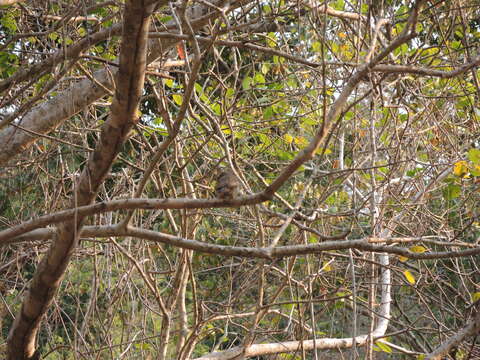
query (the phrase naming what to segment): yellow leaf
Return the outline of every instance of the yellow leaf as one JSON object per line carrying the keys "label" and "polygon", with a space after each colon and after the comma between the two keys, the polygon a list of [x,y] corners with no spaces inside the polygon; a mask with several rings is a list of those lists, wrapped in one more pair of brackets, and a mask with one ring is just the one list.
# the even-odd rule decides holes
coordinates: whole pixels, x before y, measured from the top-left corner
{"label": "yellow leaf", "polygon": [[224,134],[229,135],[231,134],[231,130],[230,127],[226,126],[222,126],[222,128],[221,129]]}
{"label": "yellow leaf", "polygon": [[323,153],[324,155],[328,155],[332,153],[332,150],[327,148],[326,149],[321,147],[320,147],[316,149],[315,154]]}
{"label": "yellow leaf", "polygon": [[391,353],[393,352],[391,348],[386,344],[380,341],[375,342],[375,343],[380,349],[380,350],[387,353]]}
{"label": "yellow leaf", "polygon": [[289,134],[285,134],[284,137],[285,141],[290,144],[293,142],[294,138]]}
{"label": "yellow leaf", "polygon": [[309,144],[308,143],[307,139],[305,137],[299,136],[300,137],[295,137],[294,140],[295,144],[299,145],[303,147],[304,147]]}
{"label": "yellow leaf", "polygon": [[416,281],[415,278],[409,270],[405,270],[403,273],[406,279],[409,283],[413,285]]}
{"label": "yellow leaf", "polygon": [[471,295],[472,298],[472,302],[476,302],[476,301],[480,300],[480,292],[476,292]]}
{"label": "yellow leaf", "polygon": [[454,164],[453,173],[457,176],[462,177],[467,174],[468,170],[468,167],[467,162],[462,160],[463,161],[459,161]]}
{"label": "yellow leaf", "polygon": [[332,271],[332,266],[329,264],[332,262],[328,261],[324,261],[322,268],[322,271],[327,272]]}
{"label": "yellow leaf", "polygon": [[403,256],[399,256],[399,260],[400,262],[404,262],[408,261],[409,258]]}
{"label": "yellow leaf", "polygon": [[174,101],[177,105],[181,105],[183,102],[183,97],[181,95],[175,94],[172,96]]}
{"label": "yellow leaf", "polygon": [[410,247],[409,250],[415,253],[424,253],[426,250],[426,248],[420,245],[417,245]]}

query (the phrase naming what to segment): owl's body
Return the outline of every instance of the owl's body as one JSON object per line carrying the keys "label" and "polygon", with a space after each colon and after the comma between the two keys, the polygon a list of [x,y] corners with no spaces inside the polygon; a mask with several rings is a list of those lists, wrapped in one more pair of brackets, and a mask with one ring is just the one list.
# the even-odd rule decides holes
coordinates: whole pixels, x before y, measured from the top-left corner
{"label": "owl's body", "polygon": [[238,180],[232,170],[226,169],[221,172],[216,185],[215,194],[217,198],[224,199],[233,199],[239,195],[239,184]]}

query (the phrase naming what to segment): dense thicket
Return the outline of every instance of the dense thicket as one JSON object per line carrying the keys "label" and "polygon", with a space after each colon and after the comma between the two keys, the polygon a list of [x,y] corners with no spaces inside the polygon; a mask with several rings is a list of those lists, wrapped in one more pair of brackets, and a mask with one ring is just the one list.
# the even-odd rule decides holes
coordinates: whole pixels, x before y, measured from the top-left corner
{"label": "dense thicket", "polygon": [[128,359],[339,358],[432,358],[473,359],[480,356],[475,340],[480,331],[480,274],[478,263],[480,248],[480,109],[480,6],[476,0],[261,1],[238,0],[192,1],[0,1],[0,81],[0,351],[10,359]]}

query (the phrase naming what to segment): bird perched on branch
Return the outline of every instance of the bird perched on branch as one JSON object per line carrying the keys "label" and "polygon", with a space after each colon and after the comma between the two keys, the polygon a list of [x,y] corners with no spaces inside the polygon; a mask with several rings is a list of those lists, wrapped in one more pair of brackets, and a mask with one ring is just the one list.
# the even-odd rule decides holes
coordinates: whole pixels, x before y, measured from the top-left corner
{"label": "bird perched on branch", "polygon": [[234,172],[230,169],[224,169],[220,171],[215,190],[215,194],[217,198],[224,199],[232,199],[239,196],[239,182]]}

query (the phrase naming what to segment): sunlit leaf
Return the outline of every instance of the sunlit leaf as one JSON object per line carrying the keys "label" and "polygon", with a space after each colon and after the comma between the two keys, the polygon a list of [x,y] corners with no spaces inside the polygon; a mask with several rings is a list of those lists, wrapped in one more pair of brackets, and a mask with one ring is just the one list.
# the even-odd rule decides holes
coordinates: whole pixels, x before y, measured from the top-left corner
{"label": "sunlit leaf", "polygon": [[467,162],[462,160],[463,161],[459,161],[454,164],[453,172],[456,176],[461,177],[465,176],[467,174],[468,170],[468,166]]}
{"label": "sunlit leaf", "polygon": [[329,272],[333,270],[333,267],[331,265],[331,261],[325,261],[324,260],[323,265],[321,270],[324,272]]}
{"label": "sunlit leaf", "polygon": [[263,84],[265,83],[265,79],[263,75],[260,73],[256,73],[254,79],[257,84]]}
{"label": "sunlit leaf", "polygon": [[412,252],[417,253],[424,253],[426,250],[426,248],[420,245],[415,245],[411,247],[408,249]]}
{"label": "sunlit leaf", "polygon": [[285,134],[284,137],[285,141],[290,144],[293,142],[293,139],[292,135],[288,134]]}
{"label": "sunlit leaf", "polygon": [[172,97],[174,101],[177,105],[181,105],[183,102],[183,98],[182,96],[178,94],[174,94],[173,96],[172,94]]}
{"label": "sunlit leaf", "polygon": [[391,347],[384,343],[380,341],[376,341],[375,344],[382,352],[389,353],[389,354],[393,352],[392,351]]}
{"label": "sunlit leaf", "polygon": [[410,284],[414,285],[416,281],[414,276],[413,275],[409,270],[405,270],[403,273],[406,279]]}

